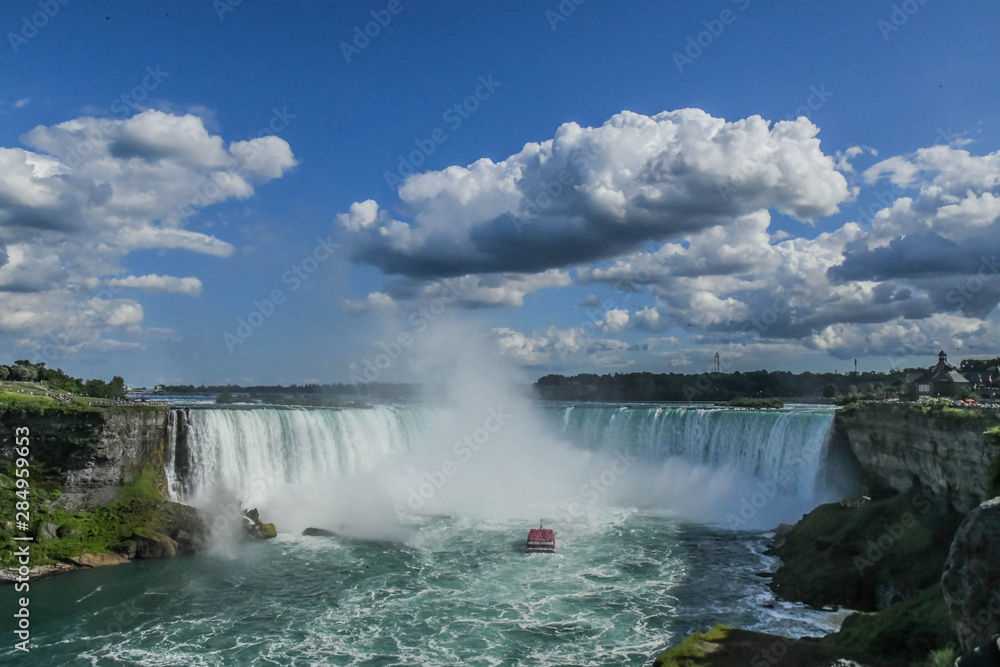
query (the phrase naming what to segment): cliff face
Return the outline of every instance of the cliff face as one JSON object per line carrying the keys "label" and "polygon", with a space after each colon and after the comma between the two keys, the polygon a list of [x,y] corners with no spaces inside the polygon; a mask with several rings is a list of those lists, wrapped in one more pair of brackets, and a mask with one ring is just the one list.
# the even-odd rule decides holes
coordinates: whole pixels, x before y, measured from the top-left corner
{"label": "cliff face", "polygon": [[917,487],[931,490],[937,495],[948,498],[956,510],[963,513],[969,512],[988,497],[990,462],[1000,454],[1000,450],[984,432],[1000,423],[1000,414],[993,410],[971,411],[922,411],[913,405],[867,404],[859,408],[838,411],[834,424],[832,450],[844,453],[848,452],[856,459],[862,484],[872,492],[907,492]]}
{"label": "cliff face", "polygon": [[942,580],[943,591],[957,632],[965,648],[970,649],[987,642],[1000,631],[1000,498],[996,498],[981,505],[969,515],[960,527],[952,544]]}
{"label": "cliff face", "polygon": [[[164,451],[167,442],[169,413],[167,409],[142,408],[94,412],[74,412],[48,414],[9,412],[0,414],[0,456],[9,458],[12,454],[13,432],[16,427],[29,427],[31,440],[31,459],[58,477],[63,490],[63,501],[67,506],[91,508],[106,503],[115,497],[120,487],[131,482],[136,474],[144,467],[162,476]],[[162,486],[163,480],[158,478],[157,483]]]}

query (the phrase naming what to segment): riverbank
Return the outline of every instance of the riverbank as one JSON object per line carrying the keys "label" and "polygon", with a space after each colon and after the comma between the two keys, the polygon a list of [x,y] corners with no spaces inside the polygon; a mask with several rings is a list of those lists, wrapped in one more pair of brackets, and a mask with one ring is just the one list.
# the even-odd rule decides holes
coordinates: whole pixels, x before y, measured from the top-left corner
{"label": "riverbank", "polygon": [[[831,436],[830,463],[840,475],[852,474],[866,495],[817,507],[792,526],[778,527],[768,552],[782,560],[770,583],[777,597],[821,608],[844,608],[858,610],[844,621],[839,631],[813,642],[718,628],[703,636],[694,635],[658,657],[656,665],[697,667],[749,664],[829,665],[834,651],[870,667],[916,665],[951,665],[958,653],[998,630],[997,614],[987,613],[989,623],[978,623],[985,593],[1000,577],[987,563],[1000,547],[1000,522],[983,520],[985,507],[995,516],[1000,512],[986,499],[1000,495],[1000,431],[996,412],[955,408],[946,405],[897,404],[854,404],[838,411]],[[767,647],[784,646],[781,657]]]}
{"label": "riverbank", "polygon": [[[857,651],[826,646],[813,638],[794,639],[722,626],[717,626],[704,633],[696,633],[690,636],[679,645],[661,654],[653,663],[653,667],[753,667],[782,664],[797,667],[828,667],[835,664],[848,665],[867,658]],[[871,667],[883,667],[880,663],[870,663]]]}
{"label": "riverbank", "polygon": [[[31,562],[30,577],[37,578],[79,569],[123,564],[133,559],[170,557],[195,553],[204,549],[207,543],[207,523],[204,516],[192,507],[167,501],[164,495],[162,474],[145,467],[127,484],[119,488],[114,499],[92,508],[72,507],[63,502],[64,492],[57,479],[38,466],[33,466],[28,529],[17,531],[17,535],[29,534],[32,542],[15,542],[14,523],[5,520],[0,531],[0,581],[14,581],[18,574],[17,546],[29,545]],[[15,477],[0,471],[0,516],[14,516],[17,498],[14,494]]]}
{"label": "riverbank", "polygon": [[[205,547],[206,521],[194,508],[168,501],[163,461],[170,434],[168,408],[152,406],[103,408],[88,402],[68,404],[44,393],[24,394],[25,401],[0,409],[0,441],[6,444],[0,455],[0,580],[9,580],[18,573],[17,547],[30,546],[30,576],[36,578],[78,569],[121,564],[135,558],[155,558],[194,553]],[[26,444],[28,465],[17,466],[15,436]],[[29,543],[14,538],[30,537]]]}
{"label": "riverbank", "polygon": [[822,637],[798,639],[718,628],[704,636],[693,636],[659,656],[654,664],[663,667],[723,667],[755,664],[827,667],[839,658],[870,667],[904,667],[910,665],[931,665],[935,653],[951,654],[959,645],[940,584],[952,539],[962,518],[951,513],[947,500],[919,494],[903,494],[880,501],[861,499],[819,506],[792,527],[784,527],[776,532],[768,553],[780,557],[781,563],[770,583],[779,599],[801,602],[817,608],[858,610],[846,618],[839,631]]}

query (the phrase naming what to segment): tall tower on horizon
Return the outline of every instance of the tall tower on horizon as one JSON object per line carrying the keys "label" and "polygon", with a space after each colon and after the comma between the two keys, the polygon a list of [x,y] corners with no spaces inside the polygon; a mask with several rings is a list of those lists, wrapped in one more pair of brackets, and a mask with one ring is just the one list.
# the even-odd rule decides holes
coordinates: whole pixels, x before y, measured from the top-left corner
{"label": "tall tower on horizon", "polygon": [[714,358],[714,372],[716,373],[720,373],[720,356],[718,352],[716,352]]}

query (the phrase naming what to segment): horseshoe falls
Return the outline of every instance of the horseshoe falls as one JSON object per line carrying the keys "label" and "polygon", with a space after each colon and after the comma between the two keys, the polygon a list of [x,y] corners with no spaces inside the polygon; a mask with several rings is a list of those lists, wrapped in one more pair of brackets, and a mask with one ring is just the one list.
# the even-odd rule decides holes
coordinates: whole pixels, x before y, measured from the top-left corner
{"label": "horseshoe falls", "polygon": [[[247,665],[649,665],[657,653],[684,636],[719,623],[789,636],[818,635],[835,629],[843,617],[776,600],[759,574],[776,566],[764,552],[769,529],[837,496],[822,483],[833,410],[799,405],[776,411],[729,410],[696,405],[623,405],[508,403],[499,400],[468,408],[389,405],[334,410],[267,407],[174,409],[165,460],[173,497],[211,512],[225,498],[235,498],[278,526],[278,537],[262,542],[223,545],[199,556],[96,569],[32,584],[33,626],[46,641],[32,650],[40,664]],[[556,533],[556,553],[524,553],[525,535],[540,519]],[[306,527],[331,529],[333,537],[303,536]],[[72,604],[72,615],[48,612]]]}
{"label": "horseshoe falls", "polygon": [[[167,471],[174,499],[197,504],[197,497],[222,487],[247,503],[281,511],[280,520],[297,525],[297,498],[315,503],[337,488],[352,487],[355,498],[339,498],[334,509],[339,519],[348,519],[342,508],[377,505],[376,497],[393,506],[402,505],[406,511],[433,509],[434,513],[505,513],[512,507],[535,506],[553,516],[563,514],[570,503],[591,508],[599,504],[642,507],[705,523],[730,523],[763,528],[794,519],[828,496],[820,474],[833,415],[829,409],[805,408],[766,411],[721,409],[698,406],[609,406],[575,405],[553,407],[534,406],[515,415],[480,444],[472,438],[484,426],[445,408],[383,406],[347,409],[197,409],[181,411],[178,421],[187,422],[168,458]],[[478,502],[476,498],[488,493],[491,503]],[[506,479],[495,476],[506,469],[511,473]],[[749,517],[744,500],[750,501],[753,516]],[[761,508],[761,493],[769,501]]]}

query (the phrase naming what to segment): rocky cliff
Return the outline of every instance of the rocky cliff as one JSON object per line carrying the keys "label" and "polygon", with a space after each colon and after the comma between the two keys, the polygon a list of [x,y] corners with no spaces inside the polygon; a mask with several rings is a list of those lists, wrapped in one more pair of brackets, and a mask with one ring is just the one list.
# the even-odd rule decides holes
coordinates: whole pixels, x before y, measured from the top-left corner
{"label": "rocky cliff", "polygon": [[[0,412],[0,463],[12,459],[15,428],[27,427],[30,433],[31,509],[27,527],[16,531],[33,536],[31,577],[72,569],[120,564],[136,558],[163,558],[203,551],[210,537],[207,517],[194,508],[167,501],[164,457],[171,431],[169,409],[153,407],[132,407],[107,410],[60,410]],[[15,525],[10,521],[0,521],[0,581],[11,581],[17,574],[13,541]],[[0,515],[12,518],[17,499],[10,464],[0,466]],[[239,517],[228,522],[238,526]]]}
{"label": "rocky cliff", "polygon": [[[0,458],[10,458],[12,454],[13,432],[16,427],[30,428],[32,462],[42,465],[46,473],[56,477],[63,494],[63,501],[67,506],[92,508],[112,500],[122,486],[131,483],[140,470],[146,468],[162,476],[164,452],[167,440],[169,411],[165,408],[148,407],[99,411],[33,412],[0,412]],[[157,485],[163,484],[165,480],[157,479]]]}
{"label": "rocky cliff", "polygon": [[991,410],[961,410],[949,408],[932,408],[910,404],[867,404],[839,410],[835,419],[830,452],[842,456],[853,457],[863,487],[872,494],[905,493],[918,488],[928,489],[936,495],[949,499],[957,511],[967,513],[989,497],[989,471],[991,463],[1000,453],[994,439],[986,435],[985,431],[1000,424],[1000,412]]}
{"label": "rocky cliff", "polygon": [[969,649],[987,642],[1000,633],[1000,497],[982,504],[969,515],[960,527],[952,544],[942,580],[944,596],[957,632],[965,648]]}

